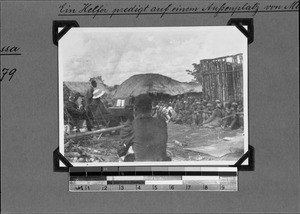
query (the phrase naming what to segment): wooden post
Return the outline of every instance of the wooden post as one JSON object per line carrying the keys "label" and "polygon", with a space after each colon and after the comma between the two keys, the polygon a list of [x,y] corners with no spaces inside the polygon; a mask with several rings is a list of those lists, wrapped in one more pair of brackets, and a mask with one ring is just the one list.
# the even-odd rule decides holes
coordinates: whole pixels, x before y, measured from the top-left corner
{"label": "wooden post", "polygon": [[[242,100],[243,94],[243,79],[242,54],[237,54],[235,55],[220,57],[213,59],[206,59],[200,60],[200,69],[202,73],[203,82],[202,83],[203,93],[204,97],[208,98],[209,97],[211,101],[218,99],[223,103],[223,105],[231,99],[231,97],[236,100]],[[233,60],[227,63],[227,58],[231,58]]]}
{"label": "wooden post", "polygon": [[237,93],[236,78],[236,74],[235,65],[234,67],[235,63],[233,63],[232,66],[232,80],[233,94],[234,100],[237,100],[237,95],[236,91]]}

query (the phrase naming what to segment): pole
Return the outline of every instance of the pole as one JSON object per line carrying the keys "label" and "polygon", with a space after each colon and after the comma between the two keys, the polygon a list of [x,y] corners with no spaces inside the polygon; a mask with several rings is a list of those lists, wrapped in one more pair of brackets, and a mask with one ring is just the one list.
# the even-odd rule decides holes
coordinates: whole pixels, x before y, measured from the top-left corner
{"label": "pole", "polygon": [[65,136],[65,139],[69,139],[73,138],[78,137],[88,136],[89,135],[102,133],[112,131],[118,130],[123,128],[124,126],[125,125],[121,125],[119,126],[108,128],[106,128],[98,130],[88,132],[80,133],[72,135],[69,135]]}

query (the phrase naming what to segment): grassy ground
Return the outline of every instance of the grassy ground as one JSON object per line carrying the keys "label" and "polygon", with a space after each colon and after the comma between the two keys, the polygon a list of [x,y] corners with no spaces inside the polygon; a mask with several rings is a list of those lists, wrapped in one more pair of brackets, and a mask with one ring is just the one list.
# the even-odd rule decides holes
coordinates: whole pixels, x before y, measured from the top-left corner
{"label": "grassy ground", "polygon": [[[168,134],[167,153],[172,159],[172,161],[183,161],[218,160],[228,160],[226,161],[236,160],[244,154],[243,147],[243,141],[242,130],[224,131],[220,128],[213,129],[194,126],[169,123],[168,126]],[[118,162],[119,158],[117,154],[117,149],[120,139],[119,135],[102,135],[99,139],[99,135],[90,136],[69,140],[65,144],[65,157],[71,161],[69,162],[90,162],[94,163],[101,162]]]}

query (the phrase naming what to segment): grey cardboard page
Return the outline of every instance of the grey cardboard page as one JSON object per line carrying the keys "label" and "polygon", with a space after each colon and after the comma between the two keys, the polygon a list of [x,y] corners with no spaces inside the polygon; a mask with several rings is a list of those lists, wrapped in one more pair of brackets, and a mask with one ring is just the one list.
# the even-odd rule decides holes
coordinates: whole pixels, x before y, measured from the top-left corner
{"label": "grey cardboard page", "polygon": [[[106,1],[87,2],[76,1],[1,1],[0,8],[1,14],[1,137],[1,208],[3,213],[201,213],[234,212],[240,213],[249,212],[299,212],[299,92],[299,44],[298,1],[186,1]],[[239,191],[230,193],[218,192],[146,192],[102,193],[69,193],[68,188],[68,173],[53,172],[52,152],[58,147],[59,130],[58,93],[58,48],[52,42],[52,24],[54,20],[76,20],[81,27],[155,27],[178,26],[225,26],[230,18],[252,18],[254,25],[254,41],[248,45],[249,142],[255,149],[255,171],[243,171],[239,173]],[[89,12],[87,7],[93,8],[92,15],[81,15]],[[19,48],[2,51],[7,46]],[[4,52],[13,54],[4,56]]]}

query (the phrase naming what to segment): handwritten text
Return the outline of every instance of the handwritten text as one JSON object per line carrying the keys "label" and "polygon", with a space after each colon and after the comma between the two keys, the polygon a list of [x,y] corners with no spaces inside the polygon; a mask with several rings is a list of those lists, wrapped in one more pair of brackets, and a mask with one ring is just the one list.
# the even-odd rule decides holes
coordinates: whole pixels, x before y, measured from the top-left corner
{"label": "handwritten text", "polygon": [[285,1],[270,4],[266,1],[262,2],[220,2],[220,1],[211,3],[207,2],[202,2],[202,4],[194,2],[189,4],[187,3],[183,5],[182,3],[170,3],[160,4],[159,6],[154,3],[140,4],[129,4],[125,6],[121,6],[115,7],[110,8],[102,4],[92,3],[86,3],[80,4],[75,6],[70,3],[64,3],[59,6],[59,16],[90,16],[94,18],[98,16],[109,16],[111,19],[115,16],[123,16],[125,15],[134,16],[137,18],[143,15],[158,15],[162,18],[167,15],[188,14],[213,14],[214,17],[216,17],[220,14],[229,14],[232,16],[237,13],[248,13],[254,16],[258,13],[271,12],[298,12],[299,8],[299,0],[292,2],[283,2]]}

